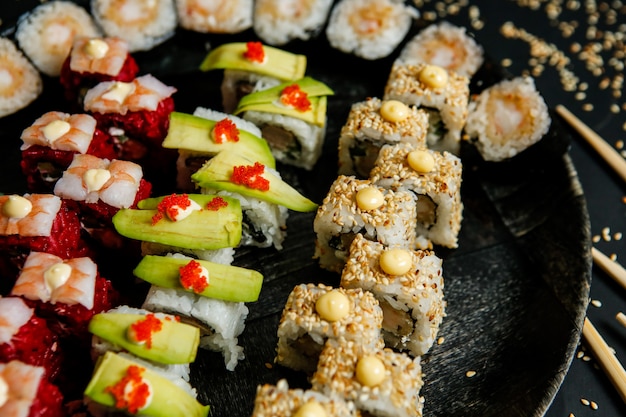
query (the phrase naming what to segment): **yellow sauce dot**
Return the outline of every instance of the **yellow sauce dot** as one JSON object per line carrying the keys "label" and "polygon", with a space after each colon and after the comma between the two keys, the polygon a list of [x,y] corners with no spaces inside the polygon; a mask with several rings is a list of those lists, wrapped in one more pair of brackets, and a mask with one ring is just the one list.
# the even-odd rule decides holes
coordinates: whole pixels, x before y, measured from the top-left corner
{"label": "yellow sauce dot", "polygon": [[382,270],[386,273],[392,275],[403,275],[410,271],[412,267],[412,258],[411,254],[408,250],[400,249],[389,249],[382,252],[379,259],[379,263]]}
{"label": "yellow sauce dot", "polygon": [[69,279],[72,273],[72,269],[70,265],[60,262],[47,268],[44,272],[43,276],[45,284],[49,291],[53,291],[58,288],[64,285]]}
{"label": "yellow sauce dot", "polygon": [[327,414],[321,404],[314,400],[310,400],[305,404],[298,409],[293,415],[295,417],[327,417]]}
{"label": "yellow sauce dot", "polygon": [[122,103],[126,100],[127,96],[131,94],[134,89],[134,86],[132,82],[130,83],[115,81],[105,93],[101,97],[106,100],[110,100]]}
{"label": "yellow sauce dot", "polygon": [[93,58],[98,59],[103,58],[109,50],[109,45],[104,41],[100,39],[90,39],[85,45],[84,49],[87,55]]}
{"label": "yellow sauce dot", "polygon": [[432,88],[442,88],[446,86],[448,82],[448,74],[446,70],[441,67],[433,65],[427,65],[419,72],[419,81],[423,83]]}
{"label": "yellow sauce dot", "polygon": [[316,311],[322,319],[332,322],[340,320],[349,314],[350,310],[350,303],[348,298],[339,290],[332,290],[318,298],[315,305]]}
{"label": "yellow sauce dot", "polygon": [[378,386],[385,378],[385,366],[381,360],[375,356],[369,355],[370,356],[365,356],[359,359],[356,366],[356,378],[361,384],[370,387]]}
{"label": "yellow sauce dot", "polygon": [[67,122],[62,120],[54,120],[42,128],[42,132],[45,138],[49,142],[53,142],[55,141],[67,133],[71,129],[71,125]]}
{"label": "yellow sauce dot", "polygon": [[435,162],[433,157],[428,151],[422,150],[415,150],[410,152],[407,156],[407,161],[410,167],[417,172],[422,173],[427,173],[432,171],[435,166]]}
{"label": "yellow sauce dot", "polygon": [[16,195],[11,195],[5,203],[3,204],[2,209],[4,215],[10,218],[16,218],[20,219],[26,217],[32,210],[32,203],[27,199],[23,197]]}
{"label": "yellow sauce dot", "polygon": [[408,106],[400,101],[394,100],[387,100],[382,103],[380,110],[380,115],[387,121],[396,123],[405,120],[409,115],[410,110]]}
{"label": "yellow sauce dot", "polygon": [[98,191],[110,180],[111,176],[110,170],[102,169],[88,169],[83,175],[83,180],[88,192]]}
{"label": "yellow sauce dot", "polygon": [[356,202],[358,207],[362,210],[373,210],[379,208],[384,202],[384,197],[381,191],[374,187],[367,187],[359,190],[356,195]]}

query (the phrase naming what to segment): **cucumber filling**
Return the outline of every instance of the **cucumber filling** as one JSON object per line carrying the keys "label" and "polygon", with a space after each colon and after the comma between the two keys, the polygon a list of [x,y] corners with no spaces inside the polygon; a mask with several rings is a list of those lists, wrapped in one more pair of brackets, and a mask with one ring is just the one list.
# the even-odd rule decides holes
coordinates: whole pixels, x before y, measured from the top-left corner
{"label": "cucumber filling", "polygon": [[266,242],[267,238],[263,232],[263,231],[256,227],[256,226],[250,219],[247,215],[245,210],[242,213],[242,233],[246,236],[251,237],[255,242],[262,243]]}

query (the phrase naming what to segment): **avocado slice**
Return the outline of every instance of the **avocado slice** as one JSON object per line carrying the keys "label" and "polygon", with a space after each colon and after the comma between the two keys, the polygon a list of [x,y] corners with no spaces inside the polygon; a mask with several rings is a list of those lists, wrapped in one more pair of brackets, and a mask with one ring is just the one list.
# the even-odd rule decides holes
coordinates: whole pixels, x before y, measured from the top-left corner
{"label": "avocado slice", "polygon": [[[127,330],[131,325],[139,320],[143,320],[146,316],[142,314],[110,313],[100,313],[93,316],[87,329],[93,334],[139,357],[163,364],[183,364],[190,363],[195,360],[200,338],[199,328],[173,320],[160,319],[162,327],[158,332],[154,332],[151,336],[151,345],[133,343],[127,336]],[[176,343],[171,342],[176,339]]]}
{"label": "avocado slice", "polygon": [[[234,302],[253,302],[258,300],[263,280],[263,275],[256,271],[240,267],[215,263],[203,260],[195,260],[209,271],[209,286],[203,291],[197,295]],[[133,271],[135,276],[152,284],[162,287],[187,291],[180,283],[180,274],[179,269],[189,263],[190,259],[179,258],[167,256],[146,255]]]}
{"label": "avocado slice", "polygon": [[[239,114],[248,111],[255,111],[275,113],[291,117],[300,119],[312,124],[322,126],[326,123],[327,97],[335,93],[325,84],[310,77],[305,77],[294,82],[289,82],[264,90],[251,93],[243,97],[239,102],[234,114]],[[293,84],[297,84],[301,90],[307,93],[308,98],[311,103],[311,109],[303,112],[296,109],[278,104],[280,99],[280,95],[284,88]]]}
{"label": "avocado slice", "polygon": [[152,370],[144,367],[126,358],[111,352],[107,352],[99,359],[91,379],[84,392],[85,396],[95,402],[114,409],[116,405],[115,397],[107,391],[107,388],[115,386],[125,377],[130,366],[134,365],[144,369],[142,377],[150,385],[152,396],[146,408],[140,409],[137,415],[152,417],[207,417],[211,406],[205,406],[201,404],[184,390],[176,385],[171,381]]}
{"label": "avocado slice", "polygon": [[294,54],[271,46],[263,45],[266,58],[265,62],[261,63],[252,62],[245,58],[244,54],[247,50],[247,42],[236,42],[221,45],[210,51],[200,65],[200,71],[208,71],[218,69],[232,69],[243,70],[267,76],[271,76],[283,81],[296,80],[303,77],[305,73],[307,62],[306,56],[298,54]]}
{"label": "avocado slice", "polygon": [[242,232],[242,213],[239,200],[225,196],[220,197],[212,195],[189,194],[189,198],[193,200],[203,208],[215,198],[222,198],[227,202],[227,206],[215,211],[206,209],[195,211],[183,220],[175,222],[165,218],[153,225],[153,216],[157,214],[157,206],[164,197],[150,198],[140,201],[136,209],[121,209],[112,218],[113,224],[117,232],[123,236],[133,239],[190,249],[212,250],[239,246]]}
{"label": "avocado slice", "polygon": [[264,191],[233,183],[231,179],[235,166],[249,166],[254,165],[254,161],[249,160],[232,152],[223,151],[208,161],[191,177],[200,187],[235,192],[243,195],[260,199],[267,202],[284,206],[292,210],[302,212],[309,212],[317,209],[317,204],[305,197],[279,177],[266,169],[262,176],[269,181],[269,189]]}
{"label": "avocado slice", "polygon": [[176,149],[183,149],[212,156],[223,150],[232,150],[250,159],[256,159],[268,167],[275,168],[275,160],[267,141],[244,130],[239,130],[239,142],[228,141],[220,144],[216,143],[212,137],[212,131],[217,122],[199,116],[178,112],[171,112],[168,133],[162,144],[163,148]]}

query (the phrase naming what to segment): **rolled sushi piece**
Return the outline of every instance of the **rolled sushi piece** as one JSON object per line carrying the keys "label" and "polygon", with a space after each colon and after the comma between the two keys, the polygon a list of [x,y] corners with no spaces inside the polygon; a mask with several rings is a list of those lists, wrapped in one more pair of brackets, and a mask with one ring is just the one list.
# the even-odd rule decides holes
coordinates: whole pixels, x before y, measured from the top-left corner
{"label": "rolled sushi piece", "polygon": [[465,128],[465,132],[481,154],[484,160],[499,162],[513,157],[541,140],[550,128],[551,120],[546,102],[536,88],[534,80],[531,76],[523,76],[508,80],[504,80],[484,90],[470,104],[469,114]]}
{"label": "rolled sushi piece", "polygon": [[252,27],[253,21],[253,0],[175,0],[175,3],[178,15],[178,25],[182,28],[202,33],[209,33],[232,34],[241,32]]}
{"label": "rolled sushi piece", "polygon": [[428,116],[426,112],[413,106],[408,106],[401,102],[394,100],[384,101],[378,98],[372,97],[352,105],[346,122],[341,129],[338,146],[339,152],[339,167],[338,174],[343,175],[354,175],[363,179],[368,178],[382,146],[388,144],[409,143],[415,146],[426,146],[426,135],[428,127]]}
{"label": "rolled sushi piece", "polygon": [[350,253],[341,277],[341,286],[345,288],[360,288],[365,291],[369,291],[376,297],[383,312],[382,334],[387,347],[406,352],[415,358],[426,353],[432,346],[436,338],[445,315],[444,284],[442,261],[432,250],[414,250],[400,247],[388,248],[379,243],[370,241],[359,234],[352,242]]}
{"label": "rolled sushi piece", "polygon": [[422,417],[424,399],[419,395],[423,384],[421,362],[419,357],[412,358],[405,354],[396,352],[390,349],[373,349],[356,341],[329,340],[321,352],[317,368],[311,380],[313,389],[328,396],[336,396],[355,403],[356,408],[366,415],[385,417]]}
{"label": "rolled sushi piece", "polygon": [[417,239],[417,248],[428,249],[436,245],[451,248],[458,248],[458,236],[461,229],[463,214],[463,203],[461,197],[462,173],[462,162],[460,158],[448,152],[440,152],[424,148],[415,148],[407,144],[400,144],[392,146],[388,145],[382,148],[375,166],[371,172],[370,180],[376,185],[393,190],[404,190],[413,194],[417,204],[417,215],[415,224]]}
{"label": "rolled sushi piece", "polygon": [[63,417],[67,415],[64,405],[64,396],[58,386],[52,383],[46,378],[44,368],[24,363],[18,360],[13,360],[7,363],[0,363],[0,384],[3,388],[3,401],[0,405],[0,415],[7,416]]}
{"label": "rolled sushi piece", "polygon": [[251,93],[241,99],[234,113],[255,124],[261,129],[262,136],[268,143],[275,158],[281,162],[311,171],[321,155],[326,129],[328,96],[333,95],[333,90],[323,83],[310,77],[305,77],[299,80],[280,84],[274,87]]}
{"label": "rolled sushi piece", "polygon": [[327,396],[319,392],[310,389],[290,388],[287,379],[281,379],[277,381],[276,385],[268,384],[259,385],[256,392],[252,417],[286,417],[311,416],[355,417],[359,415],[353,403],[347,402],[336,396]]}
{"label": "rolled sushi piece", "polygon": [[43,89],[43,83],[39,72],[22,52],[18,49],[13,41],[7,38],[0,37],[0,71],[3,75],[2,88],[0,91],[0,118],[14,113],[28,106],[39,97]]}
{"label": "rolled sushi piece", "polygon": [[360,289],[335,288],[321,284],[308,283],[296,285],[289,295],[282,313],[277,332],[278,337],[276,363],[292,369],[311,373],[315,371],[320,353],[328,340],[351,340],[372,348],[381,348],[383,344],[380,331],[382,324],[383,314],[378,302],[371,293]]}
{"label": "rolled sushi piece", "polygon": [[50,1],[41,4],[20,17],[17,26],[15,37],[20,48],[24,53],[43,74],[53,77],[59,76],[63,63],[70,53],[74,40],[78,36],[96,37],[102,34],[91,15],[82,7],[73,2],[67,1]]}
{"label": "rolled sushi piece", "polygon": [[343,52],[370,60],[376,60],[390,55],[406,36],[414,20],[420,16],[417,8],[407,5],[403,0],[341,0],[333,7],[326,30],[326,35],[331,46]]}
{"label": "rolled sushi piece", "polygon": [[105,35],[109,37],[117,37],[126,41],[130,52],[147,51],[171,38],[174,34],[178,23],[174,0],[156,0],[152,1],[138,0],[91,0],[90,8],[96,22],[102,29]]}
{"label": "rolled sushi piece", "polygon": [[307,62],[306,56],[289,52],[257,42],[236,42],[221,45],[210,51],[200,65],[200,71],[224,70],[221,86],[223,109],[226,113],[233,113],[242,97],[252,92],[261,90],[275,86],[283,82],[298,80],[304,76]]}
{"label": "rolled sushi piece", "polygon": [[256,0],[254,8],[254,31],[261,40],[272,45],[283,45],[295,39],[308,40],[320,33],[328,17],[332,4],[332,0]]}
{"label": "rolled sushi piece", "polygon": [[89,408],[95,416],[108,412],[121,412],[131,415],[139,415],[153,417],[169,416],[174,417],[207,417],[209,412],[209,406],[202,405],[195,397],[172,381],[135,359],[111,352],[106,352],[99,361],[89,383],[84,390],[84,395],[89,403]]}
{"label": "rolled sushi piece", "polygon": [[403,246],[414,247],[416,243],[416,229],[415,224],[417,213],[415,198],[409,192],[401,190],[394,191],[380,187],[367,180],[361,180],[354,177],[340,175],[333,183],[318,210],[313,222],[313,228],[316,235],[314,258],[318,259],[320,267],[330,271],[341,272],[348,257],[350,246],[357,233],[361,233],[365,238],[390,246]]}
{"label": "rolled sushi piece", "polygon": [[465,27],[457,26],[445,20],[431,25],[421,31],[406,43],[397,59],[404,64],[414,64],[423,63],[440,67],[470,79],[480,67],[484,60],[483,48],[467,32]]}
{"label": "rolled sushi piece", "polygon": [[468,116],[469,94],[469,79],[465,77],[440,67],[423,63],[413,64],[403,64],[395,61],[385,87],[383,99],[388,100],[397,100],[409,105],[414,105],[427,111],[429,115],[429,130],[427,136],[427,144],[429,148],[440,151],[446,151],[459,155],[461,136]]}

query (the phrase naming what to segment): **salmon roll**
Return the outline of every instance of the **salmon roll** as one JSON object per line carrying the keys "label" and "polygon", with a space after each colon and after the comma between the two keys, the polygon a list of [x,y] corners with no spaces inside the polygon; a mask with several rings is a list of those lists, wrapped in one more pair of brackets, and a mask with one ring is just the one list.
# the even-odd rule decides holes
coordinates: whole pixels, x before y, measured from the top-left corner
{"label": "salmon roll", "polygon": [[120,38],[126,41],[130,52],[147,51],[171,38],[174,34],[178,23],[174,0],[156,0],[152,1],[138,0],[90,0],[91,11],[97,24],[101,27],[106,36]]}
{"label": "salmon roll", "polygon": [[320,33],[328,17],[332,4],[332,0],[256,0],[254,8],[254,31],[261,40],[272,45],[283,45],[295,39],[306,41]]}
{"label": "salmon roll", "polygon": [[339,175],[354,175],[363,179],[368,178],[376,160],[381,147],[386,144],[409,143],[415,146],[425,146],[428,126],[428,114],[423,110],[408,106],[401,102],[394,100],[383,101],[378,98],[373,97],[352,105],[346,122],[341,129],[338,147],[339,151]]}
{"label": "salmon roll", "polygon": [[79,36],[86,36],[93,37],[100,36],[101,32],[90,14],[83,8],[73,2],[67,1],[49,1],[36,7],[19,19],[15,35],[18,45],[30,59],[40,72],[51,77],[56,77],[60,75],[63,63],[69,55],[75,38]]}
{"label": "salmon roll", "polygon": [[39,72],[22,52],[16,46],[9,38],[0,38],[0,118],[14,113],[26,107],[38,98],[43,90],[43,83]]}
{"label": "salmon roll", "polygon": [[419,13],[416,8],[405,4],[403,0],[341,0],[333,7],[326,30],[326,35],[331,46],[343,52],[355,55],[368,60],[376,60],[390,55],[405,37],[410,29],[413,21],[419,17]]}
{"label": "salmon roll", "polygon": [[175,0],[176,7],[178,15],[178,25],[182,28],[202,33],[209,33],[232,34],[244,31],[252,27],[253,23],[253,0]]}
{"label": "salmon roll", "polygon": [[534,80],[530,75],[502,81],[484,90],[471,103],[465,132],[485,160],[499,162],[513,157],[541,140],[546,134],[550,128],[551,120],[546,102],[536,88]]}

